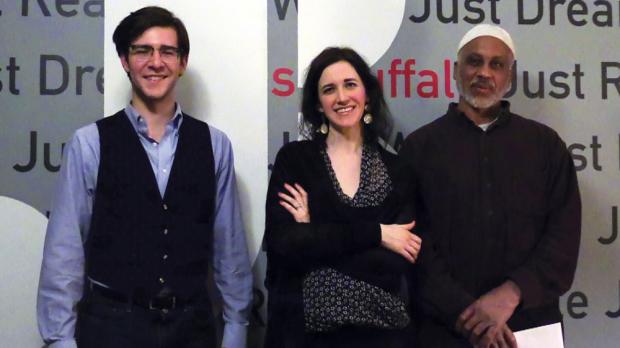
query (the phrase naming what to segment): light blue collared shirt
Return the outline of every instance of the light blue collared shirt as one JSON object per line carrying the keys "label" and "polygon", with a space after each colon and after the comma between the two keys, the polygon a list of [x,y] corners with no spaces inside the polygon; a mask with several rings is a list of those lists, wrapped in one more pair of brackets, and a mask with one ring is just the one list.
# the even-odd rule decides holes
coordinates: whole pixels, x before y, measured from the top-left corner
{"label": "light blue collared shirt", "polygon": [[[100,157],[100,146],[97,126],[93,123],[77,130],[66,147],[47,229],[38,293],[37,314],[40,333],[44,341],[52,348],[76,348],[74,337],[77,303],[82,297],[84,281],[84,244],[88,237]],[[245,347],[249,312],[252,299],[252,275],[240,210],[235,178],[233,153],[230,141],[223,132],[209,125],[215,165],[216,189],[213,254],[214,280],[223,298],[223,315],[225,323],[222,347],[230,348]],[[157,142],[149,137],[146,122],[130,104],[124,110],[132,124],[147,154],[156,178],[160,193],[163,197],[174,158],[179,134],[179,128],[184,119],[180,107],[177,103],[175,113],[167,125],[161,140]]]}

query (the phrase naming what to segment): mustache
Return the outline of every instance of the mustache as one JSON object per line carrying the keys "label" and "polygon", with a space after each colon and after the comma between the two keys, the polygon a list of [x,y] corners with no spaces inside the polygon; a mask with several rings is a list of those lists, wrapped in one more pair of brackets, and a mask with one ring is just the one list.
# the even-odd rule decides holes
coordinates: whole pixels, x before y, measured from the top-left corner
{"label": "mustache", "polygon": [[495,83],[491,80],[486,78],[480,77],[476,77],[470,84],[471,87],[485,88],[488,89],[495,89]]}

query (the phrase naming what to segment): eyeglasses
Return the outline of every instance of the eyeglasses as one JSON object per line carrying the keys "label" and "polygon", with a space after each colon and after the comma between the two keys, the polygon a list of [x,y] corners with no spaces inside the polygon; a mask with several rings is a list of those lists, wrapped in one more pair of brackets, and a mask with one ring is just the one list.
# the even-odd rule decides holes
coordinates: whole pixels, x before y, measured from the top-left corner
{"label": "eyeglasses", "polygon": [[179,57],[181,53],[180,49],[176,47],[163,45],[158,48],[148,45],[129,45],[129,51],[130,55],[134,56],[136,60],[143,61],[147,61],[152,58],[155,50],[159,52],[160,59],[166,62],[172,62],[176,61]]}

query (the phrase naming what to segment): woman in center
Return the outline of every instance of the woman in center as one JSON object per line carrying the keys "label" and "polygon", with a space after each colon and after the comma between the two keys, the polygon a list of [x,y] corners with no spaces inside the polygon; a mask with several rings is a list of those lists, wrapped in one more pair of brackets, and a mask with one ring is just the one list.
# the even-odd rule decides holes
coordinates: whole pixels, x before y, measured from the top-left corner
{"label": "woman in center", "polygon": [[405,275],[418,256],[422,240],[412,232],[414,221],[398,221],[403,212],[393,186],[396,156],[380,146],[379,139],[387,135],[389,127],[389,112],[378,81],[362,58],[353,49],[333,47],[324,50],[310,63],[304,84],[302,101],[303,127],[309,140],[288,143],[278,151],[272,171],[267,195],[265,240],[268,260],[266,283],[268,290],[268,325],[264,347],[406,347],[410,342],[410,319],[407,309]]}

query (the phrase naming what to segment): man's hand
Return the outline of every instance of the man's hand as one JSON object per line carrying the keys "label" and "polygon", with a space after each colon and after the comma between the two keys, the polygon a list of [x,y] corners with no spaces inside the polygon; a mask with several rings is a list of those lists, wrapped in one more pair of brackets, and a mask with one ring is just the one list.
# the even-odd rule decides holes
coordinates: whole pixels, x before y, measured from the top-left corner
{"label": "man's hand", "polygon": [[503,325],[496,333],[494,337],[491,337],[485,334],[481,337],[479,337],[472,335],[469,338],[470,343],[473,347],[478,348],[518,348],[517,342],[515,337],[511,329],[507,325]]}
{"label": "man's hand", "polygon": [[[463,311],[457,320],[456,327],[457,331],[469,338],[474,346],[479,347],[516,347],[516,341],[509,328],[507,328],[506,323],[513,313],[520,301],[521,293],[517,285],[513,281],[509,280],[497,287],[482,296]],[[497,344],[504,344],[503,346]]]}
{"label": "man's hand", "polygon": [[415,263],[420,250],[422,241],[420,237],[409,231],[415,226],[415,220],[407,224],[402,224],[380,225],[381,231],[381,242],[382,246],[406,258],[410,263]]}

